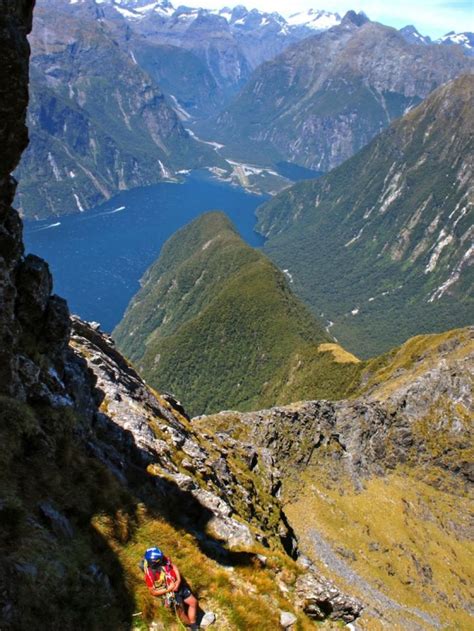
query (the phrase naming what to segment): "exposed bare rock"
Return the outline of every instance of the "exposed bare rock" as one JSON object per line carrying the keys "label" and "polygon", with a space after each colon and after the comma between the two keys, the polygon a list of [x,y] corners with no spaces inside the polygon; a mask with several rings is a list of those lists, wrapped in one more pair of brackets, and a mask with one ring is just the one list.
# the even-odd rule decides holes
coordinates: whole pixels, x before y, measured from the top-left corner
{"label": "exposed bare rock", "polygon": [[[72,322],[73,330],[67,370],[68,378],[68,392],[72,393],[76,406],[95,428],[96,437],[89,439],[93,452],[124,481],[131,463],[154,473],[157,492],[168,496],[189,494],[198,513],[197,523],[205,516],[206,527],[213,536],[225,542],[230,548],[251,546],[256,539],[264,540],[273,535],[281,539],[286,547],[293,538],[286,524],[278,501],[272,492],[274,473],[258,475],[262,491],[253,482],[247,487],[239,481],[239,472],[228,459],[228,449],[204,439],[174,405],[174,399],[169,396],[163,397],[151,391],[135,371],[116,350],[112,338],[74,316]],[[92,389],[100,412],[96,412],[88,394]],[[260,514],[266,514],[266,520],[260,519]],[[254,526],[253,532],[244,520]],[[290,550],[296,546],[291,542]]]}
{"label": "exposed bare rock", "polygon": [[74,532],[69,520],[48,502],[42,502],[39,507],[40,513],[42,517],[46,522],[47,524],[58,536],[70,539],[74,536]]}
{"label": "exposed bare rock", "polygon": [[282,611],[280,615],[280,623],[282,627],[282,628],[286,629],[291,627],[297,620],[296,616],[290,612]]}
{"label": "exposed bare rock", "polygon": [[312,573],[307,573],[298,578],[295,586],[299,607],[311,618],[315,620],[323,620],[327,618],[334,620],[341,620],[345,622],[351,622],[359,616],[362,609],[361,605],[358,601],[342,596],[339,590],[330,582],[319,579]]}
{"label": "exposed bare rock", "polygon": [[[415,464],[419,467],[425,464],[434,464],[459,475],[467,481],[472,475],[472,467],[466,450],[472,439],[472,426],[465,421],[473,405],[474,349],[472,342],[473,328],[467,328],[451,335],[447,342],[434,336],[426,338],[426,351],[421,353],[422,344],[420,340],[412,359],[408,354],[411,341],[394,355],[394,365],[401,364],[398,369],[391,371],[387,369],[382,380],[375,376],[366,386],[364,396],[353,400],[335,401],[310,401],[251,413],[223,412],[214,416],[195,420],[199,426],[207,427],[216,420],[220,426],[228,424],[227,434],[232,442],[234,431],[245,436],[245,440],[260,448],[259,466],[272,473],[275,461],[281,470],[301,469],[324,458],[332,460],[338,472],[348,474],[357,486],[363,478],[373,474],[381,474],[401,463]],[[440,339],[439,346],[432,340]],[[223,439],[227,433],[221,432]]]}

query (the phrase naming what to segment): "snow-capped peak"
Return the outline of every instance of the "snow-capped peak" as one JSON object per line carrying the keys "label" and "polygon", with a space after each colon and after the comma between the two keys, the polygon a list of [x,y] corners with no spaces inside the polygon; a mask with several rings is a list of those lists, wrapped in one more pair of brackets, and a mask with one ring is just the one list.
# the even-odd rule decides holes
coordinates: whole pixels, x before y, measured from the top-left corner
{"label": "snow-capped peak", "polygon": [[[100,4],[111,4],[124,18],[134,20],[141,19],[150,14],[157,14],[166,17],[170,17],[174,14],[175,9],[171,3],[167,0],[152,1],[148,0],[94,0]],[[77,0],[71,0],[71,2],[77,2]]]}
{"label": "snow-capped peak", "polygon": [[453,30],[439,39],[436,43],[447,44],[457,44],[462,46],[470,50],[474,50],[474,33],[470,32],[466,32],[456,33]]}
{"label": "snow-capped peak", "polygon": [[411,25],[407,25],[399,30],[400,33],[404,38],[407,42],[417,44],[428,44],[432,42],[429,36],[425,36],[419,33],[415,26]]}
{"label": "snow-capped peak", "polygon": [[[157,15],[165,19],[169,18],[182,21],[193,20],[199,15],[212,15],[225,20],[231,29],[250,31],[269,28],[273,32],[284,34],[309,30],[318,31],[324,31],[340,23],[341,19],[340,15],[321,10],[311,9],[305,12],[295,13],[286,18],[276,12],[268,13],[256,9],[248,10],[244,5],[238,5],[231,8],[225,6],[220,9],[192,8],[180,4],[177,9],[167,0],[95,0],[96,3],[112,5],[126,20],[136,21],[141,20],[148,16]],[[68,0],[72,3],[81,2],[88,0]]]}
{"label": "snow-capped peak", "polygon": [[340,23],[341,19],[340,15],[336,13],[332,13],[321,10],[309,9],[308,11],[295,13],[290,15],[286,18],[288,25],[293,26],[304,26],[313,30],[326,30]]}

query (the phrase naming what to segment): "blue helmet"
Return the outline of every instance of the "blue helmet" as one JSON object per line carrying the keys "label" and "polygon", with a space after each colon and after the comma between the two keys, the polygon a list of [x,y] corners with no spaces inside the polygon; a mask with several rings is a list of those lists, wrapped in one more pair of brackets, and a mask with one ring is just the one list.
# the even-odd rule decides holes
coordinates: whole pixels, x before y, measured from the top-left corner
{"label": "blue helmet", "polygon": [[164,559],[164,554],[159,548],[155,547],[151,547],[146,550],[144,557],[148,564],[152,564],[161,563]]}

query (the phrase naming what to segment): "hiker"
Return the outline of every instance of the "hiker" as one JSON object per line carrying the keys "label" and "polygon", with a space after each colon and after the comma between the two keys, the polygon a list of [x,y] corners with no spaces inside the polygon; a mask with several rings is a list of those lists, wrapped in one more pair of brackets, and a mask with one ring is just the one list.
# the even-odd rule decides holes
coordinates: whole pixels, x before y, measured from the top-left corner
{"label": "hiker", "polygon": [[185,580],[181,575],[176,565],[157,547],[153,547],[146,550],[143,561],[143,567],[145,582],[150,591],[153,596],[161,596],[165,597],[165,606],[175,605],[177,613],[184,624],[188,626],[192,631],[196,631],[200,628],[196,621],[198,609],[198,602]]}

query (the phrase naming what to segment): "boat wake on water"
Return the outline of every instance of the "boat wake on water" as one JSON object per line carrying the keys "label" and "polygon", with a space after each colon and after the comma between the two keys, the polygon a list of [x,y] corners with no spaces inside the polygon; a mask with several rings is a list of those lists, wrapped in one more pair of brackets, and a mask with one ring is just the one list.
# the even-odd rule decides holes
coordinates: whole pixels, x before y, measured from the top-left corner
{"label": "boat wake on water", "polygon": [[57,222],[44,226],[43,226],[36,229],[30,231],[30,233],[34,233],[46,230],[57,227],[61,225],[61,222]]}
{"label": "boat wake on water", "polygon": [[105,211],[107,212],[100,213],[100,216],[114,214],[123,210],[127,207],[125,206],[121,206],[117,208],[110,211]]}

